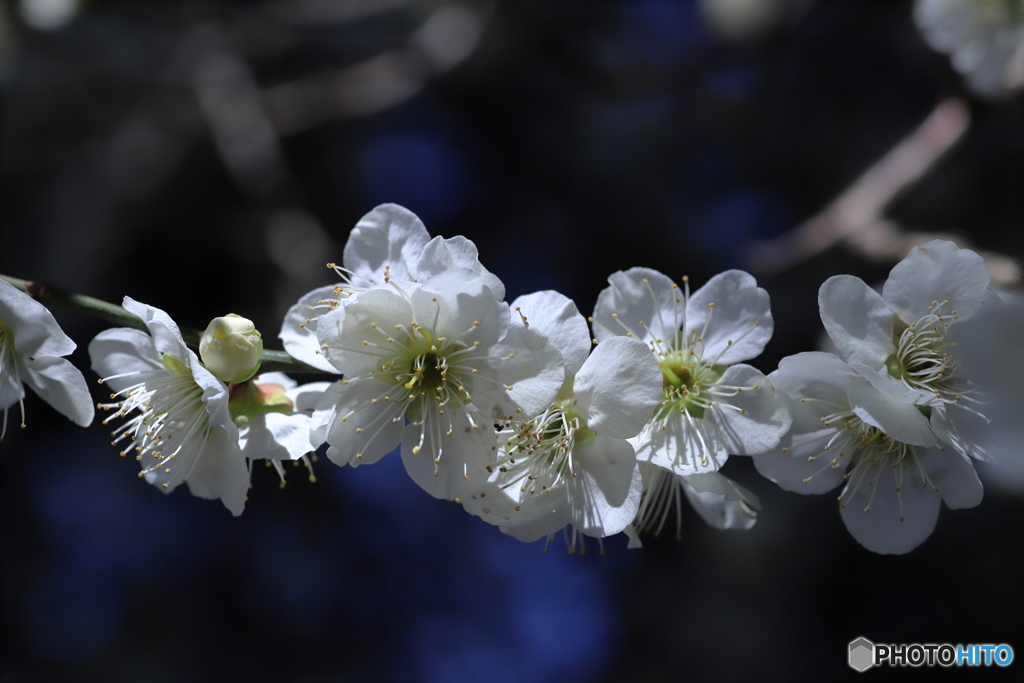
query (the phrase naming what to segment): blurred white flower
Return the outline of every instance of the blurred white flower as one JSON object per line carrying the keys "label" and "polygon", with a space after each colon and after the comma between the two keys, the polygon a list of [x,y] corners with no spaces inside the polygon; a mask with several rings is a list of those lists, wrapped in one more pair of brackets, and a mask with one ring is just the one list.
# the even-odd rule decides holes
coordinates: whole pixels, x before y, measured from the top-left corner
{"label": "blurred white flower", "polygon": [[63,358],[73,352],[77,346],[62,330],[50,312],[41,304],[6,281],[0,278],[0,407],[4,414],[0,437],[1,442],[6,434],[8,409],[16,402],[21,406],[21,427],[25,426],[23,383],[31,387],[44,400],[75,423],[83,427],[91,424],[94,414],[93,402],[84,377],[69,361]]}
{"label": "blurred white flower", "polygon": [[777,392],[759,370],[739,362],[759,355],[774,331],[768,295],[747,272],[732,270],[717,275],[691,296],[686,278],[682,289],[661,273],[645,268],[635,268],[610,276],[611,285],[600,293],[592,321],[596,338],[602,343],[622,334],[648,343],[662,373],[663,397],[646,428],[632,441],[638,459],[683,475],[718,471],[730,454],[751,455],[775,447],[791,423],[787,398]]}
{"label": "blurred white flower", "polygon": [[503,301],[505,293],[504,285],[479,263],[477,250],[473,242],[461,236],[446,239],[439,237],[431,238],[420,219],[406,208],[394,204],[382,204],[363,216],[351,232],[343,252],[343,266],[328,264],[343,279],[340,284],[313,289],[287,311],[280,334],[285,350],[294,357],[328,373],[338,371],[322,357],[316,338],[317,319],[370,287],[394,280],[417,283],[452,269],[467,269],[484,278],[497,301]]}
{"label": "blurred white flower", "polygon": [[326,436],[329,457],[337,464],[370,464],[401,444],[403,460],[411,477],[423,488],[438,498],[454,499],[487,476],[485,468],[493,459],[494,433],[492,423],[537,416],[552,403],[563,380],[561,354],[541,333],[522,323],[511,324],[509,306],[495,299],[492,275],[461,269],[445,271],[418,284],[393,279],[360,292],[359,296],[319,318],[317,333],[326,360],[347,378],[340,384],[336,405],[319,414],[316,434]]}
{"label": "blurred white flower", "polygon": [[965,77],[972,90],[980,96],[994,97],[1006,94],[1024,85],[1024,0],[917,0],[914,7],[914,21],[932,49],[949,54],[954,68]]}
{"label": "blurred white flower", "polygon": [[991,423],[986,424],[978,420],[963,425],[968,440],[979,444],[992,455],[992,462],[980,470],[984,482],[1024,495],[1024,451],[1021,446],[1024,442],[1024,400],[1020,391],[1024,383],[1024,355],[1021,350],[1024,333],[1024,304],[1008,296],[1006,305],[988,306],[972,318],[970,325],[962,326],[953,333],[959,365],[979,386],[988,402],[983,408]]}
{"label": "blurred white flower", "polygon": [[186,480],[192,493],[200,498],[219,499],[235,516],[242,513],[249,481],[249,472],[239,442],[238,430],[230,416],[228,387],[203,367],[194,353],[186,347],[177,326],[165,312],[125,297],[123,307],[146,322],[150,334],[131,328],[114,328],[101,333],[88,345],[93,369],[114,392],[110,398],[116,402],[100,405],[102,409],[115,411],[103,424],[117,418],[129,419],[112,433],[115,445],[122,444],[121,456],[134,452],[142,467],[140,476],[167,493]]}
{"label": "blurred white flower", "polygon": [[641,479],[633,449],[626,439],[636,435],[649,419],[661,394],[661,375],[647,347],[639,341],[620,337],[601,343],[588,357],[586,352],[591,343],[586,322],[570,299],[548,290],[517,299],[512,306],[549,337],[562,352],[565,380],[554,402],[536,418],[508,421],[500,433],[498,456],[488,481],[462,502],[467,510],[522,541],[533,541],[571,524],[576,532],[599,538],[620,532],[633,521],[640,501]]}

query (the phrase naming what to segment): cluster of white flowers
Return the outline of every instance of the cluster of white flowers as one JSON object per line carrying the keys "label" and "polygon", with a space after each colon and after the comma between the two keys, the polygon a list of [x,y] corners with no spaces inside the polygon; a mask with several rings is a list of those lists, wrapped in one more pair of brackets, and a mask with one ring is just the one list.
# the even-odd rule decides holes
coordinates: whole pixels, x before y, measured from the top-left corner
{"label": "cluster of white flowers", "polygon": [[[264,342],[250,321],[235,315],[214,319],[202,337],[196,357],[167,313],[125,297],[123,306],[149,330],[123,328],[104,331],[89,346],[94,370],[111,392],[106,423],[123,418],[112,434],[115,445],[141,462],[141,478],[167,492],[186,481],[195,496],[219,499],[236,516],[244,509],[253,460],[265,459],[283,473],[281,461],[305,460],[320,447],[337,466],[370,465],[398,449],[408,475],[433,497],[450,500],[516,538],[530,542],[568,528],[573,539],[625,533],[635,548],[643,531],[660,532],[672,517],[680,534],[684,496],[706,522],[718,528],[749,529],[756,522],[757,497],[719,472],[729,456],[751,456],[758,471],[787,490],[815,494],[838,488],[842,520],[861,545],[880,553],[907,553],[931,534],[942,499],[951,508],[976,506],[983,494],[972,459],[993,459],[976,434],[987,420],[978,385],[958,366],[956,338],[965,320],[998,303],[980,256],[940,240],[915,249],[894,269],[880,294],[850,275],[830,278],[818,293],[821,317],[839,355],[811,351],[788,357],[768,376],[746,363],[760,354],[774,332],[769,297],[751,275],[734,269],[715,276],[694,292],[656,271],[638,267],[612,274],[588,320],[567,297],[545,290],[504,303],[505,287],[479,261],[476,247],[466,238],[431,238],[417,216],[397,205],[381,205],[359,220],[345,248],[340,283],[309,292],[287,313],[280,336],[290,355],[340,379],[301,385],[279,373],[258,374]],[[22,397],[21,378],[81,425],[93,417],[83,379],[60,357],[75,348],[40,304],[5,284],[0,289],[0,399],[5,407]]]}

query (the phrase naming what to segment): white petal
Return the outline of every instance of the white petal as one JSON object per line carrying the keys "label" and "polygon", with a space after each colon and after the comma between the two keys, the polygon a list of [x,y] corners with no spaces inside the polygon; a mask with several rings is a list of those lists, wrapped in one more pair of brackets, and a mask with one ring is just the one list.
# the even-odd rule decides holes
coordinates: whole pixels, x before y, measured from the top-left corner
{"label": "white petal", "polygon": [[[812,404],[822,406],[822,401],[830,403],[833,407],[823,406],[821,410],[826,411],[816,415],[807,426],[816,429],[821,428],[818,418],[833,412],[840,407],[848,404],[847,390],[850,383],[858,379],[857,374],[844,362],[834,354],[819,352],[803,352],[782,359],[777,370],[768,375],[768,380],[779,390],[786,392],[795,404],[802,398],[816,400]],[[795,419],[793,427],[794,432],[798,429],[799,423]]]}
{"label": "white petal", "polygon": [[[718,472],[690,477],[683,477],[683,490],[692,506],[709,525],[721,529],[748,529],[753,527],[757,520],[757,512],[750,506],[740,502],[745,500],[741,497],[731,499],[724,493],[719,493],[715,490],[697,490],[691,480],[695,477],[718,477],[727,481],[732,487],[723,483],[721,488],[730,490],[743,490]],[[720,487],[710,487],[716,489]]]}
{"label": "white petal", "polygon": [[479,261],[477,248],[472,241],[462,236],[446,239],[434,236],[424,248],[416,266],[415,279],[421,282],[449,270],[467,269],[482,276],[494,295],[496,301],[503,301],[505,296],[505,288],[499,279],[484,268]]}
{"label": "white petal", "polygon": [[91,368],[99,377],[103,378],[125,373],[147,373],[138,375],[131,375],[106,381],[104,385],[116,392],[124,389],[148,378],[149,373],[168,374],[153,344],[152,337],[144,331],[128,328],[112,328],[99,333],[90,343],[88,349],[92,362]]}
{"label": "white petal", "polygon": [[467,345],[479,341],[484,350],[503,338],[509,326],[510,314],[507,304],[496,300],[491,285],[491,278],[465,269],[442,272],[428,280],[410,296],[419,323],[450,339],[457,339]]}
{"label": "white petal", "polygon": [[975,507],[980,503],[983,497],[983,486],[970,459],[964,455],[948,449],[944,452],[929,448],[922,460],[922,465],[934,484],[939,490],[939,494],[950,509],[957,509]]}
{"label": "white petal", "polygon": [[[557,347],[539,330],[514,322],[502,342],[489,349],[490,372],[481,372],[474,381],[473,400],[483,415],[496,420],[509,419],[525,419],[535,416],[550,406],[555,399],[564,381],[564,374],[562,357]],[[497,385],[487,382],[486,378],[492,376],[497,379]],[[514,387],[509,390],[502,387]],[[523,412],[516,413],[517,408]]]}
{"label": "white petal", "polygon": [[943,314],[954,312],[962,319],[971,315],[980,305],[990,282],[990,277],[983,260],[977,253],[967,249],[959,249],[952,241],[934,240],[922,246],[914,247],[905,259],[893,268],[883,288],[883,297],[888,307],[904,321],[909,324],[928,314],[933,301],[950,302],[942,307]]}
{"label": "white petal", "polygon": [[[237,436],[233,438],[225,429],[214,427],[207,438],[202,453],[188,473],[188,486],[193,495],[207,499],[220,499],[226,508],[236,516],[240,515],[243,511],[249,483],[249,474],[245,459],[238,445]],[[172,488],[177,484],[171,484],[168,489]]]}
{"label": "white petal", "polygon": [[252,459],[266,458],[280,460],[296,460],[312,450],[309,434],[310,419],[307,415],[295,414],[270,413],[249,421],[247,426],[240,429],[240,445],[246,457]]}
{"label": "white petal", "polygon": [[650,463],[684,476],[705,472],[717,471],[729,457],[716,424],[708,420],[690,417],[684,413],[675,413],[666,420],[649,425],[631,442],[635,448],[638,461]]}
{"label": "white petal", "polygon": [[815,433],[799,435],[803,438],[803,444],[794,447],[787,436],[780,447],[765,453],[753,456],[753,461],[758,472],[786,490],[807,495],[821,494],[833,489],[842,482],[846,469],[845,465],[834,468],[830,464],[838,454],[838,448],[835,453],[823,451],[824,447],[836,432],[836,428],[827,428]]}
{"label": "white petal", "polygon": [[841,358],[848,363],[859,362],[875,368],[883,368],[888,357],[896,351],[893,339],[893,314],[880,295],[868,286],[859,278],[847,275],[838,275],[830,278],[820,287],[818,299],[821,319]]}
{"label": "white petal", "polygon": [[638,324],[642,321],[656,338],[669,338],[683,325],[685,313],[682,302],[682,290],[673,287],[671,279],[655,270],[644,268],[632,268],[627,271],[616,272],[608,278],[610,285],[599,294],[594,313],[594,336],[600,341],[629,333],[644,341],[648,333]]}
{"label": "white petal", "polygon": [[538,517],[524,524],[508,526],[501,526],[501,531],[523,542],[533,542],[545,537],[550,537],[573,522],[567,504],[554,509],[546,515]]}
{"label": "white petal", "polygon": [[895,440],[914,445],[931,446],[936,443],[936,437],[930,428],[928,420],[914,405],[902,402],[879,391],[866,380],[852,382],[848,390],[851,408],[861,420],[878,428]]}
{"label": "white petal", "polygon": [[[932,533],[937,520],[941,497],[930,488],[924,487],[915,469],[905,464],[904,476],[899,493],[895,492],[897,470],[883,465],[879,476],[873,480],[873,485],[864,480],[853,497],[843,501],[845,506],[840,511],[844,523],[853,537],[867,549],[884,554],[901,554],[906,553],[918,546]],[[864,512],[870,500],[870,512]]]}
{"label": "white petal", "polygon": [[[407,328],[415,319],[412,306],[406,297],[389,288],[375,288],[361,293],[358,299],[324,315],[318,320],[317,337],[322,347],[322,352],[331,365],[347,377],[360,377],[376,370],[382,364],[382,355],[388,353],[392,344],[399,344],[406,339],[404,333],[395,329],[396,324]],[[389,336],[396,341],[388,343]]]}
{"label": "white petal", "polygon": [[599,435],[576,445],[573,453],[575,476],[570,476],[566,481],[567,492],[572,520],[577,529],[590,536],[602,537],[618,533],[633,522],[639,507],[642,488],[642,481],[632,447],[625,440]]}
{"label": "white petal", "polygon": [[337,412],[337,406],[343,393],[348,385],[340,380],[329,384],[314,407],[310,423],[310,444],[315,449],[327,442],[328,432]]}
{"label": "white petal", "polygon": [[145,323],[153,339],[153,343],[158,353],[169,355],[183,362],[187,362],[190,352],[183,340],[178,326],[167,313],[162,310],[134,300],[126,296],[123,300],[122,305],[127,311],[142,319]]}
{"label": "white petal", "polygon": [[654,356],[647,345],[637,340],[623,337],[614,337],[601,342],[586,361],[574,380],[573,391],[577,401],[575,410],[585,418],[588,428],[600,434],[622,439],[636,436],[653,415],[654,409],[662,395],[662,377]]}
{"label": "white petal", "polygon": [[13,336],[15,349],[19,353],[29,357],[66,356],[73,352],[76,345],[62,330],[48,309],[28,295],[4,280],[0,279],[0,318]]}
{"label": "white petal", "polygon": [[381,283],[384,279],[384,267],[389,265],[390,277],[400,280],[414,281],[417,263],[423,250],[430,238],[422,222],[411,212],[403,207],[393,204],[385,204],[377,207],[362,217],[351,232],[343,252],[344,266],[353,272],[353,284],[358,287]]}
{"label": "white petal", "polygon": [[384,401],[383,397],[390,391],[389,385],[376,379],[367,378],[354,380],[342,387],[341,396],[335,411],[334,418],[328,430],[327,441],[330,445],[326,455],[338,465],[353,465],[372,464],[395,449],[401,440],[404,423],[402,407],[393,401]]}
{"label": "white petal", "polygon": [[924,391],[912,389],[899,380],[890,375],[887,370],[877,370],[861,363],[853,362],[849,366],[865,379],[869,381],[874,387],[889,397],[902,403],[925,406],[944,406],[943,401],[932,393]]}
{"label": "white petal", "polygon": [[293,402],[295,411],[310,414],[315,410],[325,393],[334,384],[330,382],[314,382],[290,388],[286,391],[286,396]]}
{"label": "white petal", "polygon": [[[724,441],[724,447],[731,455],[751,455],[764,452],[777,446],[791,426],[790,402],[786,394],[776,390],[769,380],[759,371],[748,365],[741,364],[730,366],[709,393],[714,405],[706,408],[705,419],[716,424]],[[715,390],[730,392],[729,386],[744,388],[732,396],[720,396]]]}
{"label": "white petal", "polygon": [[25,360],[24,365],[26,373],[22,374],[22,379],[35,390],[37,394],[58,411],[80,426],[86,427],[92,422],[94,415],[94,404],[85,380],[81,372],[66,359],[57,357],[39,357]]}
{"label": "white petal", "polygon": [[[477,491],[488,476],[487,467],[494,462],[494,431],[478,416],[474,416],[474,421],[479,424],[479,429],[471,429],[468,420],[455,417],[457,424],[450,437],[441,429],[447,429],[449,423],[445,420],[442,427],[438,427],[438,416],[430,415],[423,426],[407,425],[402,438],[402,459],[408,474],[424,491],[437,498],[447,500],[466,497],[472,492]],[[420,443],[421,433],[424,437],[422,450],[414,454],[412,449]]]}
{"label": "white petal", "polygon": [[325,372],[334,373],[339,372],[327,360],[321,352],[316,333],[319,315],[327,313],[327,307],[309,310],[323,300],[333,299],[334,286],[327,286],[312,290],[306,294],[295,304],[288,309],[279,335],[285,350],[293,357]]}
{"label": "white petal", "polygon": [[770,309],[770,297],[764,289],[758,287],[754,277],[741,270],[729,270],[716,275],[690,297],[687,313],[686,331],[694,330],[703,340],[703,360],[715,364],[732,364],[759,356],[773,334],[773,320]]}
{"label": "white petal", "polygon": [[547,290],[519,297],[511,305],[512,310],[526,316],[531,327],[540,330],[551,340],[560,351],[565,363],[565,376],[569,377],[577,374],[589,355],[592,344],[587,323],[572,300],[553,290]]}

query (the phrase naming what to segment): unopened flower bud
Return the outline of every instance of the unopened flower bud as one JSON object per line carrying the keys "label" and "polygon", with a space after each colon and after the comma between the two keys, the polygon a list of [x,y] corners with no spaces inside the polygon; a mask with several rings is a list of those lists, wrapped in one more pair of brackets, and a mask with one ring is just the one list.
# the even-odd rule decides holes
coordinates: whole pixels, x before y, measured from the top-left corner
{"label": "unopened flower bud", "polygon": [[250,320],[234,314],[228,316],[215,318],[203,333],[199,346],[200,355],[206,368],[220,380],[231,383],[243,382],[251,377],[259,370],[263,346],[261,335]]}

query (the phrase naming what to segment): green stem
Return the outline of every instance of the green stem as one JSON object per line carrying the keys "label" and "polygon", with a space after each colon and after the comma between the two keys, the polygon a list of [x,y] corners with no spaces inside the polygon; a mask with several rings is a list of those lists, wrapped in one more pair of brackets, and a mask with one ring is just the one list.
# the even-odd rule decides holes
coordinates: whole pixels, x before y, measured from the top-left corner
{"label": "green stem", "polygon": [[[55,286],[20,279],[0,274],[0,278],[26,293],[48,308],[61,307],[69,308],[120,326],[128,327],[148,332],[148,328],[143,320],[129,312],[121,306],[87,296],[71,292]],[[321,371],[292,357],[283,351],[265,349],[261,357],[261,372],[314,373],[323,374]],[[185,342],[191,347],[198,348],[202,333],[194,329],[181,327],[180,331]]]}

